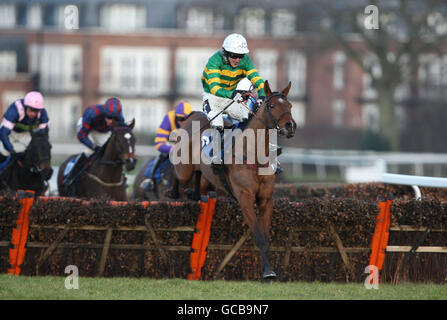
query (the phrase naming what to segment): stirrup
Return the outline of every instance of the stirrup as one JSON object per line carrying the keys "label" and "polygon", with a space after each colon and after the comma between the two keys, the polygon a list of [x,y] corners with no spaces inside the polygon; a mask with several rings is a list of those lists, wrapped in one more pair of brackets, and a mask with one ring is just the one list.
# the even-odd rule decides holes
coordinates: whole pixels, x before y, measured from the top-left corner
{"label": "stirrup", "polygon": [[278,175],[282,173],[283,171],[283,170],[278,164],[275,172],[275,175]]}
{"label": "stirrup", "polygon": [[141,182],[140,187],[145,191],[152,191],[154,188],[154,183],[153,179],[147,178]]}

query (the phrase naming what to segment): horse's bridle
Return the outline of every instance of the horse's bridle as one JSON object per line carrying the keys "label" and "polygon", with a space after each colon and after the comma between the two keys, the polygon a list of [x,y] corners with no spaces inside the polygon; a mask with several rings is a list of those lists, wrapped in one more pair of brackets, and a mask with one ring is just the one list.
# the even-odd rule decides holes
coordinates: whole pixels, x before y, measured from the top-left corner
{"label": "horse's bridle", "polygon": [[[29,162],[31,163],[26,163],[27,165],[30,164],[29,166],[24,166],[24,163],[25,161],[17,159],[17,164],[21,167],[27,169],[28,169],[33,173],[39,174],[45,169],[41,169],[40,166],[40,164],[46,161],[50,162],[51,161],[51,157],[47,157],[49,158],[42,158],[38,159],[41,162],[37,163],[36,162],[37,159],[33,159]],[[23,155],[26,155],[30,148],[35,147],[30,144],[29,144],[26,149],[23,153]]]}
{"label": "horse's bridle", "polygon": [[[280,120],[281,121],[282,117],[288,114],[292,115],[290,111],[286,111],[280,114],[280,115],[276,121],[274,117],[270,110],[274,108],[274,106],[271,102],[270,100],[275,97],[279,97],[285,99],[287,102],[287,97],[283,93],[275,92],[274,93],[273,93],[264,101],[265,107],[265,113],[267,114],[268,118],[268,120],[274,125],[269,125],[268,123],[264,121],[264,123],[267,129],[271,129],[280,130],[279,125]],[[256,119],[262,121],[262,120],[256,117]]]}
{"label": "horse's bridle", "polygon": [[[101,162],[100,163],[105,165],[122,166],[127,160],[132,159],[135,161],[136,159],[135,153],[133,152],[126,152],[128,153],[124,153],[124,157],[120,157],[117,159],[108,161],[106,160],[101,160]],[[108,144],[108,142],[105,144],[104,144],[103,148],[105,148],[106,144]],[[115,140],[114,143],[116,143]]]}

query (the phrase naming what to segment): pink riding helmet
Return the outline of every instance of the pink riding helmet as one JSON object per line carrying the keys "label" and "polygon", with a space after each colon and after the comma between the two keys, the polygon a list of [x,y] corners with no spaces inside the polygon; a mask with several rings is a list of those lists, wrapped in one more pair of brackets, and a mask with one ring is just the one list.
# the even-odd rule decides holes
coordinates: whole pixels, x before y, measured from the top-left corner
{"label": "pink riding helmet", "polygon": [[36,91],[32,91],[27,93],[24,99],[24,103],[26,107],[27,106],[36,109],[43,109],[44,107],[43,97],[41,93]]}

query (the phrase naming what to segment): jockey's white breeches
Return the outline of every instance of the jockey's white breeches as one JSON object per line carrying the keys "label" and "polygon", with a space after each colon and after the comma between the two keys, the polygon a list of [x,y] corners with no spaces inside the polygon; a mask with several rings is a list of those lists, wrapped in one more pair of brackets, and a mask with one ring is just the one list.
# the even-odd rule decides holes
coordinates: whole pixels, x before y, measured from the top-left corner
{"label": "jockey's white breeches", "polygon": [[[222,115],[227,114],[231,118],[238,121],[241,121],[248,118],[249,114],[249,110],[246,105],[241,103],[235,102],[231,99],[224,98],[215,96],[216,95],[204,92],[203,95],[204,104],[207,99],[210,110],[207,114],[208,119],[211,120],[211,126],[223,128],[224,124]],[[228,107],[226,106],[231,105]]]}
{"label": "jockey's white breeches", "polygon": [[[241,121],[248,118],[250,110],[245,103],[241,103],[235,102],[231,99],[226,98],[218,97],[212,94],[204,92],[203,95],[203,103],[205,107],[205,101],[208,100],[208,104],[210,108],[210,110],[207,114],[209,120],[211,120],[211,126],[223,128],[224,124],[222,116],[223,114],[227,114],[231,118],[238,121]],[[237,84],[236,90],[245,91],[252,91],[253,86],[251,82],[248,78],[244,78]],[[226,108],[229,104],[230,106]]]}
{"label": "jockey's white breeches", "polygon": [[[22,132],[19,133],[12,130],[9,135],[9,139],[13,147],[16,152],[24,152],[31,140],[31,136],[29,132],[28,131]],[[9,151],[8,151],[4,148],[3,143],[0,143],[0,153],[5,156],[9,156],[10,155]]]}
{"label": "jockey's white breeches", "polygon": [[[107,141],[111,135],[111,131],[105,132],[100,132],[93,130],[91,130],[88,135],[88,138],[93,142],[95,146],[103,146]],[[87,157],[91,155],[94,151],[83,144],[81,142],[81,150],[79,151],[84,152]],[[78,133],[82,126],[82,117],[78,120],[77,125],[77,131]]]}

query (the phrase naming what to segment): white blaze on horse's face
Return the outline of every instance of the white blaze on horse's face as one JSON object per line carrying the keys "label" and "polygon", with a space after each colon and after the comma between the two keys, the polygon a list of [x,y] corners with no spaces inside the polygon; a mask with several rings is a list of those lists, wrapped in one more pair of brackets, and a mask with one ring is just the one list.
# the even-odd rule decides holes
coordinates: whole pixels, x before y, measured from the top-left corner
{"label": "white blaze on horse's face", "polygon": [[130,142],[131,142],[132,135],[129,133],[125,133],[124,136],[125,140],[126,139],[129,146],[129,153],[133,154],[131,153],[133,153],[132,146]]}

